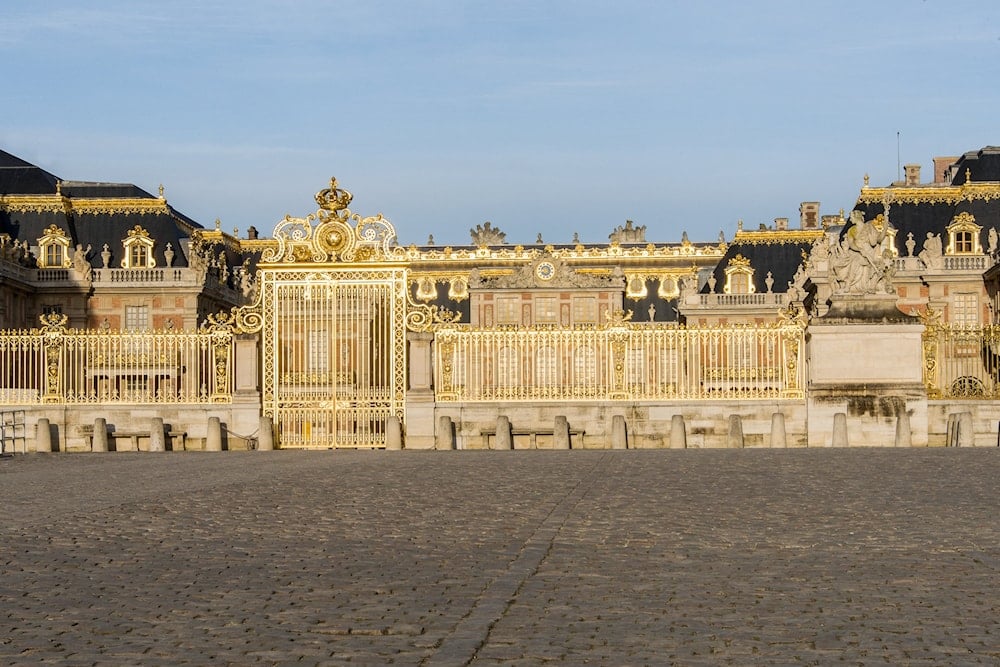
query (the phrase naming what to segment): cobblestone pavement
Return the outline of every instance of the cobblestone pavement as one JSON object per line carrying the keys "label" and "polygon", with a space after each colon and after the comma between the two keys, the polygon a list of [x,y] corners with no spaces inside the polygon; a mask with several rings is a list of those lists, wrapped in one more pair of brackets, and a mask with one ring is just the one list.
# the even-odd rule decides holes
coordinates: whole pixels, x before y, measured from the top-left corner
{"label": "cobblestone pavement", "polygon": [[506,665],[997,664],[1000,660],[1000,489],[1000,451],[992,449],[857,450],[744,450],[507,452],[265,452],[18,455],[0,459],[0,664],[121,665]]}

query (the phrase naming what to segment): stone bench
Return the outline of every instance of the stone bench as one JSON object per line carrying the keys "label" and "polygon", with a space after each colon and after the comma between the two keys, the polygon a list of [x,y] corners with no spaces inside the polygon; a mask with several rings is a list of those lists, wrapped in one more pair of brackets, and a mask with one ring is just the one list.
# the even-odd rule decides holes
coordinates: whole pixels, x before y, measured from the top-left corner
{"label": "stone bench", "polygon": [[[550,438],[550,443],[555,433],[554,428],[546,428],[512,428],[511,433],[514,446],[515,449],[538,449],[538,436]],[[496,434],[496,427],[479,430],[479,433],[482,439],[482,447],[485,449],[491,449],[491,437],[495,442]],[[570,428],[569,433],[571,443],[576,439],[582,438],[585,434],[585,430]],[[519,437],[522,444],[527,439],[527,446],[518,447]]]}
{"label": "stone bench", "polygon": [[[108,438],[115,440],[115,451],[139,451],[138,444],[140,438],[151,439],[151,429],[119,429],[108,426]],[[186,431],[176,430],[169,430],[164,432],[170,443],[170,450],[175,451],[184,451],[186,444]],[[93,444],[94,425],[81,425],[80,430],[81,434],[89,438]],[[129,439],[129,448],[123,448],[118,444],[118,440]]]}

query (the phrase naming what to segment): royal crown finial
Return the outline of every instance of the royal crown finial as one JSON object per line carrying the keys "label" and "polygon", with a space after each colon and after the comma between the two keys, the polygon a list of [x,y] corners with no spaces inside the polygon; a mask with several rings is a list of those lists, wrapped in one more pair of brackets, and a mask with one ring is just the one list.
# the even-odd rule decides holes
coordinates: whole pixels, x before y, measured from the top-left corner
{"label": "royal crown finial", "polygon": [[321,191],[316,194],[315,198],[319,206],[323,209],[331,211],[339,211],[347,208],[354,196],[348,191],[339,187],[335,177],[330,179],[330,187]]}

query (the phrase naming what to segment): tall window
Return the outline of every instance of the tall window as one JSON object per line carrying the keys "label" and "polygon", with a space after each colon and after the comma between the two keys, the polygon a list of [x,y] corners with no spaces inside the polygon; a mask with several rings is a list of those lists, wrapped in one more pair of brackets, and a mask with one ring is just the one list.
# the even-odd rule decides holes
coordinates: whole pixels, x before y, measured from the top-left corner
{"label": "tall window", "polygon": [[596,297],[575,297],[572,299],[573,317],[574,323],[593,323],[597,321],[597,301]]}
{"label": "tall window", "polygon": [[325,329],[313,330],[308,332],[308,371],[318,373],[326,373],[329,369],[329,336]]}
{"label": "tall window", "polygon": [[979,304],[978,295],[974,293],[958,293],[953,296],[952,319],[952,323],[957,325],[966,326],[974,326],[979,324]]}
{"label": "tall window", "polygon": [[125,328],[128,330],[148,330],[150,327],[150,314],[149,307],[145,305],[139,305],[135,306],[126,306],[125,311]]}
{"label": "tall window", "polygon": [[45,251],[45,267],[62,267],[65,259],[65,249],[61,244],[53,243],[46,246]]}
{"label": "tall window", "polygon": [[506,297],[498,297],[496,302],[497,312],[497,322],[500,324],[520,324],[520,299],[517,297],[504,296]]}
{"label": "tall window", "polygon": [[148,264],[149,252],[148,248],[140,244],[133,244],[130,250],[130,267],[146,267]]}
{"label": "tall window", "polygon": [[539,297],[534,300],[535,310],[535,321],[538,323],[554,323],[558,322],[557,303],[556,297]]}
{"label": "tall window", "polygon": [[543,387],[555,386],[557,383],[557,373],[558,359],[555,350],[550,347],[543,347],[537,350],[536,357],[536,385]]}
{"label": "tall window", "polygon": [[955,233],[955,252],[960,254],[963,253],[972,253],[974,248],[973,235],[970,231],[961,231]]}

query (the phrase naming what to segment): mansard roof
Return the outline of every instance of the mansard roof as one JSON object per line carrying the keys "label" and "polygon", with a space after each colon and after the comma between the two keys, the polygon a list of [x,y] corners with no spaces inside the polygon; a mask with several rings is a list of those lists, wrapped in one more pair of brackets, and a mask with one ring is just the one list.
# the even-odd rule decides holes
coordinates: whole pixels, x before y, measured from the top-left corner
{"label": "mansard roof", "polygon": [[58,177],[7,152],[0,150],[0,195],[19,194],[55,194]]}
{"label": "mansard roof", "polygon": [[950,183],[910,185],[896,184],[886,187],[863,187],[854,209],[863,212],[867,221],[885,213],[888,201],[888,220],[897,231],[895,241],[899,254],[905,257],[907,236],[912,233],[916,245],[914,251],[919,252],[928,233],[944,235],[947,227],[960,213],[972,214],[977,223],[983,227],[981,241],[984,245],[989,228],[1000,228],[1000,147],[988,146],[978,150],[964,153],[952,168],[953,177]]}
{"label": "mansard roof", "polygon": [[64,180],[9,153],[0,150],[0,232],[34,245],[48,227],[53,224],[66,231],[72,245],[91,246],[89,261],[94,268],[102,267],[101,251],[106,243],[111,253],[111,266],[118,266],[123,252],[122,241],[135,226],[143,227],[155,242],[154,255],[157,266],[166,266],[165,251],[169,242],[174,253],[173,266],[183,267],[189,265],[183,242],[201,225],[173,209],[162,196],[157,197],[132,184]]}
{"label": "mansard roof", "polygon": [[[814,242],[825,233],[821,230],[764,230],[748,232],[740,230],[736,235],[726,252],[713,271],[717,284],[716,291],[720,290],[726,279],[725,271],[731,260],[739,255],[746,259],[753,270],[753,280],[755,291],[759,293],[767,292],[766,280],[769,271],[773,282],[771,292],[784,294],[803,261],[803,253],[809,253]],[[707,293],[711,290],[707,284],[702,286],[700,293]]]}
{"label": "mansard roof", "polygon": [[977,151],[970,151],[961,156],[955,166],[951,185],[962,185],[966,183],[966,175],[967,169],[970,182],[1000,181],[1000,146],[987,146]]}

